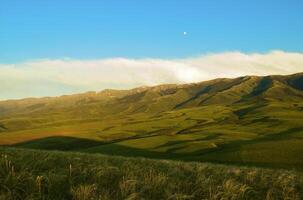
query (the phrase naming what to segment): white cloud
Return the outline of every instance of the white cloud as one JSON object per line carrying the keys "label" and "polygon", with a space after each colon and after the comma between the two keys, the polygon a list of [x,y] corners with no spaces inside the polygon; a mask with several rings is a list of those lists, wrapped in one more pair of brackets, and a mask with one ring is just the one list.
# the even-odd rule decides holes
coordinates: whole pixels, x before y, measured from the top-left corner
{"label": "white cloud", "polygon": [[17,98],[36,96],[58,95],[95,90],[99,91],[106,88],[123,89],[147,85],[154,85],[168,83],[183,83],[196,82],[221,77],[234,77],[246,75],[290,74],[303,71],[303,53],[294,53],[279,51],[274,51],[264,54],[252,53],[254,54],[247,54],[239,52],[229,52],[203,55],[196,57],[181,59],[137,59],[119,58],[92,60],[59,59],[53,60],[48,59],[27,61],[27,62],[11,64],[0,64],[0,99]]}

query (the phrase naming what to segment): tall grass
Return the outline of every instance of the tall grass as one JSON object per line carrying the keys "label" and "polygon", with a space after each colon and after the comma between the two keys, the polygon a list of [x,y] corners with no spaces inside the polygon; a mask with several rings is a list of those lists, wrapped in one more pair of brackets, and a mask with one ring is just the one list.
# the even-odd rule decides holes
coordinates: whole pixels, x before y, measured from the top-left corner
{"label": "tall grass", "polygon": [[161,160],[154,160],[139,158],[127,158],[88,154],[76,153],[50,152],[46,151],[0,148],[0,199],[26,200],[47,199],[73,199],[77,200],[106,199],[207,199],[215,200],[232,199],[268,199],[303,199],[303,176],[301,172],[292,171],[230,166],[196,163],[189,163]]}

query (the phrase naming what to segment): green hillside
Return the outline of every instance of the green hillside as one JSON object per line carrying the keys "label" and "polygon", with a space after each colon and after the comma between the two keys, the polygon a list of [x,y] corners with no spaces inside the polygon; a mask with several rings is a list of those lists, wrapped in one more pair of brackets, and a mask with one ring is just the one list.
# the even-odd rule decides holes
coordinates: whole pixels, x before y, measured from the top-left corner
{"label": "green hillside", "polygon": [[196,161],[207,161],[223,163],[246,164],[292,168],[302,168],[303,161],[303,73],[284,76],[268,76],[264,77],[248,76],[231,79],[217,79],[199,83],[179,85],[163,85],[152,87],[143,87],[130,90],[109,90],[66,96],[4,101],[0,102],[0,144],[28,148],[73,151],[129,156],[142,156],[146,157]]}
{"label": "green hillside", "polygon": [[134,200],[149,199],[192,200],[199,199],[220,200],[224,199],[243,200],[284,199],[299,200],[303,198],[303,174],[297,171],[277,170],[258,168],[229,166],[192,162],[180,162],[164,160],[153,160],[141,158],[127,158],[111,156],[76,153],[57,152],[6,148],[0,148],[0,199],[7,200],[40,200],[44,199],[53,200],[69,199],[80,200],[112,200],[121,199]]}

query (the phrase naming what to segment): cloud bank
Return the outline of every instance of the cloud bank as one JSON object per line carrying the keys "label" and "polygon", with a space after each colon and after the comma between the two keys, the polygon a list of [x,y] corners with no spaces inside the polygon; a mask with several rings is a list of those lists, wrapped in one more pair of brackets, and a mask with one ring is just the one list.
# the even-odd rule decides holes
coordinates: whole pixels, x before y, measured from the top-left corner
{"label": "cloud bank", "polygon": [[182,83],[197,82],[222,77],[227,77],[231,78],[246,75],[254,75],[289,74],[303,71],[303,53],[296,53],[280,51],[273,51],[268,53],[262,54],[257,53],[247,54],[239,52],[228,52],[202,55],[200,56],[181,59],[140,59],[118,58],[91,60],[59,59],[51,60],[52,59],[33,60],[20,63],[10,64],[0,64],[0,99],[22,98],[27,97],[50,96],[74,93],[88,91],[98,91],[109,88],[114,89],[127,89],[141,86],[162,84],[169,83]]}

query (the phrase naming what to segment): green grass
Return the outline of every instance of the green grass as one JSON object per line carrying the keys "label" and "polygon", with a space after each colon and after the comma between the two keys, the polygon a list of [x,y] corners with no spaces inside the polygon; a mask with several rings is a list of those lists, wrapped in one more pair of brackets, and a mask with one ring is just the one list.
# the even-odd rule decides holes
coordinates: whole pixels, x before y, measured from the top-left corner
{"label": "green grass", "polygon": [[287,199],[303,199],[303,174],[297,171],[277,170],[249,167],[241,167],[191,162],[182,162],[163,160],[154,160],[142,158],[130,158],[92,154],[19,149],[9,148],[0,148],[0,199],[10,200],[43,199],[52,199],[56,200],[65,199],[87,200],[96,199],[208,199],[213,200],[218,199],[251,199],[255,200]]}

